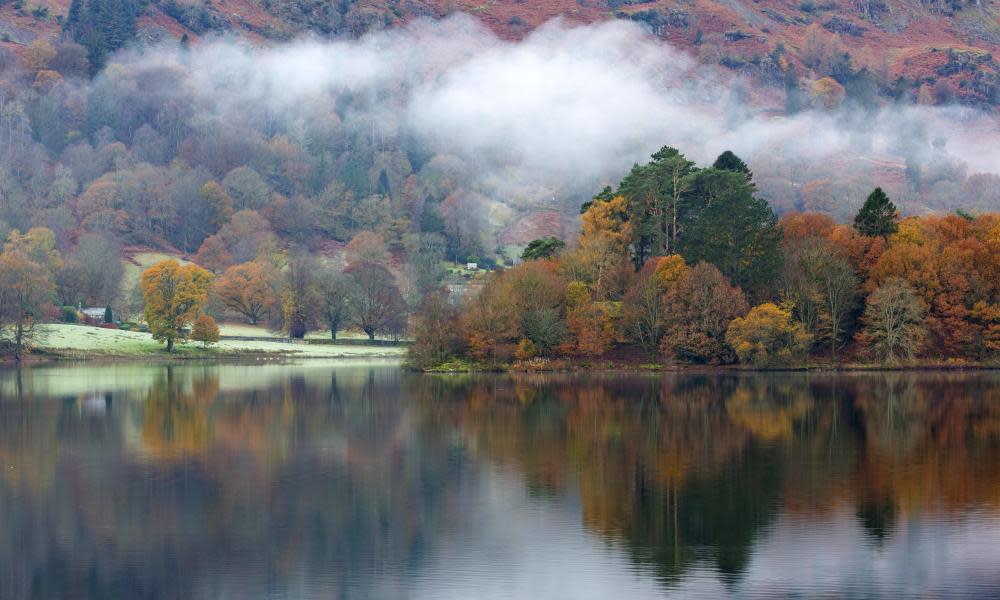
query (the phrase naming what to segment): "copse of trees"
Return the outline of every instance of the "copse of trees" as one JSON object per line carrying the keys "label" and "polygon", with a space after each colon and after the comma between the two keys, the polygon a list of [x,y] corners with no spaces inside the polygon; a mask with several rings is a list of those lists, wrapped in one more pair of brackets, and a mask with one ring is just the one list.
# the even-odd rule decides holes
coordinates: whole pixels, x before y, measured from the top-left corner
{"label": "copse of trees", "polygon": [[[557,252],[534,252],[546,246],[539,240],[521,265],[491,275],[480,292],[451,307],[440,296],[417,310],[412,366],[425,368],[463,356],[491,366],[536,358],[590,358],[632,351],[636,359],[711,364],[741,362],[761,367],[802,365],[809,361],[855,360],[890,363],[920,359],[1000,360],[1000,214],[902,217],[882,189],[872,191],[850,227],[818,213],[788,213],[779,222],[756,193],[749,167],[732,153],[723,153],[711,168],[699,169],[672,148],[663,148],[647,165],[635,166],[616,189],[607,188],[583,207],[580,239]],[[440,332],[440,314],[460,315],[459,327]]]}

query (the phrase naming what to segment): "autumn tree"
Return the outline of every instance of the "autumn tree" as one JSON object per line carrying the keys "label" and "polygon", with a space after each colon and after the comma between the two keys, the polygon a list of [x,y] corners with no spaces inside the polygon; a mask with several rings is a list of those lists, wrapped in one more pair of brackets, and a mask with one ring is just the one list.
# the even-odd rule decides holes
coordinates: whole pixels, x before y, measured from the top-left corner
{"label": "autumn tree", "polygon": [[837,221],[828,214],[820,212],[789,212],[781,216],[779,223],[783,238],[783,245],[786,249],[793,244],[808,238],[829,238],[832,233],[837,226]]}
{"label": "autumn tree", "polygon": [[861,234],[868,237],[881,237],[886,238],[898,230],[897,215],[896,207],[880,187],[876,187],[870,194],[854,219],[854,227]]}
{"label": "autumn tree", "polygon": [[800,363],[808,352],[812,337],[801,324],[793,320],[791,312],[769,302],[752,308],[746,317],[738,317],[730,323],[725,335],[726,341],[735,352],[741,362],[748,363],[761,367],[776,366],[784,366]]}
{"label": "autumn tree", "polygon": [[211,273],[194,264],[182,265],[172,258],[156,263],[141,274],[140,287],[145,305],[144,314],[146,322],[154,339],[166,343],[166,352],[172,352],[175,340],[184,337],[187,329],[193,321],[197,319],[207,300],[213,277]]}
{"label": "autumn tree", "polygon": [[243,316],[250,324],[256,324],[263,318],[267,316],[277,303],[277,295],[275,289],[277,285],[278,273],[272,266],[261,261],[253,261],[228,268],[215,280],[214,291],[226,308]]}
{"label": "autumn tree", "polygon": [[316,258],[298,251],[290,260],[285,271],[280,290],[281,309],[278,327],[287,332],[290,337],[300,339],[304,338],[308,331],[315,329],[321,315],[322,300],[318,284],[319,267]]}
{"label": "autumn tree", "polygon": [[846,94],[845,88],[832,77],[823,77],[813,83],[810,90],[814,103],[828,110],[832,110],[840,106],[844,99]]}
{"label": "autumn tree", "polygon": [[892,364],[901,359],[912,359],[919,350],[926,334],[922,321],[925,311],[912,287],[901,278],[891,278],[873,292],[868,298],[863,318],[864,327],[859,336],[859,342],[866,347],[870,354],[883,362]]}
{"label": "autumn tree", "polygon": [[783,275],[784,287],[783,297],[790,305],[793,313],[813,338],[827,340],[833,357],[844,338],[858,295],[858,278],[849,260],[840,248],[828,240],[818,237],[807,237],[790,242],[787,248]]}
{"label": "autumn tree", "polygon": [[663,301],[664,295],[688,270],[682,258],[676,254],[648,261],[627,291],[622,305],[622,319],[629,338],[645,351],[651,359],[655,359],[665,330],[666,318]]}
{"label": "autumn tree", "polygon": [[467,344],[473,357],[489,363],[505,360],[513,355],[513,341],[519,333],[519,323],[517,307],[502,278],[494,276],[483,289],[463,305],[462,327],[467,336]]}
{"label": "autumn tree", "polygon": [[725,342],[725,333],[731,320],[746,314],[748,306],[741,290],[731,285],[717,268],[709,263],[701,262],[690,268],[666,293],[664,299],[665,332],[660,347],[661,353],[679,360],[688,362],[718,364],[732,362],[736,356]]}
{"label": "autumn tree", "polygon": [[389,253],[384,238],[379,234],[369,231],[362,231],[355,235],[345,248],[345,255],[348,263],[367,262],[381,264],[387,264],[389,259]]}
{"label": "autumn tree", "polygon": [[215,321],[210,315],[202,314],[194,323],[191,330],[190,339],[197,342],[201,342],[206,349],[210,345],[219,341],[220,337],[220,332],[219,327]]}
{"label": "autumn tree", "polygon": [[23,234],[16,230],[11,231],[4,246],[4,252],[16,253],[44,268],[51,278],[55,277],[62,265],[62,257],[56,246],[56,240],[54,232],[50,229],[45,227],[33,227]]}
{"label": "autumn tree", "polygon": [[211,180],[204,184],[200,191],[200,196],[205,206],[205,214],[209,221],[206,225],[215,230],[221,228],[232,216],[234,212],[234,202],[218,182]]}
{"label": "autumn tree", "polygon": [[547,355],[561,343],[565,329],[563,318],[563,304],[566,282],[560,275],[558,267],[553,261],[528,261],[504,272],[497,277],[501,282],[499,289],[503,293],[509,294],[514,306],[520,337],[531,341],[538,354]]}
{"label": "autumn tree", "polygon": [[374,341],[377,334],[388,332],[392,324],[405,310],[405,304],[392,274],[383,264],[364,261],[349,265],[343,273],[350,279],[352,290],[349,303],[352,322],[368,335],[369,340]]}
{"label": "autumn tree", "polygon": [[24,254],[9,247],[0,256],[0,351],[8,351],[18,362],[25,351],[29,349],[37,334],[36,324],[42,316],[44,307],[53,297],[54,287],[51,277],[47,269]]}
{"label": "autumn tree", "polygon": [[461,317],[459,308],[448,300],[446,292],[434,291],[424,296],[422,302],[415,312],[413,327],[413,344],[408,348],[406,362],[408,366],[417,369],[427,369],[435,367],[462,353],[465,343],[460,325]]}
{"label": "autumn tree", "polygon": [[274,242],[274,236],[269,222],[254,210],[242,210],[233,214],[229,221],[223,225],[217,233],[205,239],[195,258],[197,263],[218,272],[234,264],[252,261],[260,257],[262,250]]}
{"label": "autumn tree", "polygon": [[118,297],[124,272],[121,247],[117,240],[105,234],[86,233],[81,235],[75,247],[65,254],[62,267],[57,275],[57,280],[60,298],[64,304],[73,305],[81,302],[89,306],[107,305],[113,303]]}
{"label": "autumn tree", "polygon": [[567,338],[564,342],[563,351],[571,355],[588,356],[600,356],[610,348],[616,337],[621,314],[620,303],[594,300],[588,285],[580,280],[567,284],[565,301]]}
{"label": "autumn tree", "polygon": [[582,214],[582,232],[578,247],[561,254],[560,267],[569,279],[586,283],[591,287],[595,298],[599,300],[620,299],[623,290],[616,275],[623,271],[623,267],[628,268],[629,246],[632,235],[632,226],[628,219],[628,203],[621,195],[606,200],[594,200]]}

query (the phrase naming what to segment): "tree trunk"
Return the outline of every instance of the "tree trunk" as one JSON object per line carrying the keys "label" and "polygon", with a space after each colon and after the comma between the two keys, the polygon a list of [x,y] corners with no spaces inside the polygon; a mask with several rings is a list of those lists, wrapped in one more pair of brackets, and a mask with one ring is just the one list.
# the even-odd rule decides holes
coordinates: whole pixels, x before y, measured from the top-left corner
{"label": "tree trunk", "polygon": [[365,331],[368,335],[370,341],[375,341],[375,334],[374,330],[369,329]]}
{"label": "tree trunk", "polygon": [[168,339],[167,337],[166,350],[170,354],[173,350],[174,343],[174,339],[173,337],[169,337]]}
{"label": "tree trunk", "polygon": [[23,354],[23,342],[24,332],[23,321],[18,321],[16,325],[15,332],[14,357],[17,362],[20,362]]}

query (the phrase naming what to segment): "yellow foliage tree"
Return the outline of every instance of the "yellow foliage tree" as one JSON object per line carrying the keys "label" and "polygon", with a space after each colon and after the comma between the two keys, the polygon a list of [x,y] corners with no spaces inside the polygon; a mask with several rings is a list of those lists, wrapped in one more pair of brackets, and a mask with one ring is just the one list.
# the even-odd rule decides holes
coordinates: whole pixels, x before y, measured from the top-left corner
{"label": "yellow foliage tree", "polygon": [[766,303],[754,307],[746,316],[733,319],[726,332],[726,341],[735,351],[741,362],[754,364],[756,366],[774,366],[791,364],[801,359],[807,352],[812,342],[812,336],[808,334],[802,324],[794,321],[790,312],[771,303]]}
{"label": "yellow foliage tree", "polygon": [[145,305],[144,316],[153,338],[161,342],[165,342],[167,351],[172,352],[175,339],[183,337],[184,331],[199,315],[203,306],[206,302],[213,277],[210,272],[194,264],[180,265],[176,260],[168,259],[154,265],[142,273],[140,287]]}
{"label": "yellow foliage tree", "polygon": [[689,268],[681,255],[675,254],[664,256],[658,258],[655,266],[654,277],[658,285],[664,290],[677,281],[687,273]]}
{"label": "yellow foliage tree", "polygon": [[616,250],[623,252],[627,249],[631,237],[631,225],[629,221],[628,204],[627,200],[621,196],[617,196],[607,201],[595,201],[582,216],[582,245],[586,239],[604,236],[614,245]]}

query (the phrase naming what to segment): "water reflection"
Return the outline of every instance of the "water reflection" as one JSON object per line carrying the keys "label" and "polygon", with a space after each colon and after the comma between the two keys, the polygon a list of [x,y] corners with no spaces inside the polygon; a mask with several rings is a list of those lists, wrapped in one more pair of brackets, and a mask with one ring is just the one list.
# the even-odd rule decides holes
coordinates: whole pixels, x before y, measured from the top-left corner
{"label": "water reflection", "polygon": [[956,374],[569,376],[422,376],[403,373],[391,365],[306,365],[50,367],[0,373],[0,598],[177,597],[655,597],[667,595],[973,596],[1000,595],[1000,374]]}

